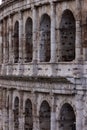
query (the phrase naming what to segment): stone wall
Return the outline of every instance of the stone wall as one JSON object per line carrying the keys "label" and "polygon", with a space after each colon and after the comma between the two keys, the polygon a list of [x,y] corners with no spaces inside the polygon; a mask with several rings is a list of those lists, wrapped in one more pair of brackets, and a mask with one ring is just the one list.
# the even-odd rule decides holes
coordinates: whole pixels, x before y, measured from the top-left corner
{"label": "stone wall", "polygon": [[8,0],[4,1],[0,7],[0,130],[67,130],[87,130],[87,113],[86,109],[87,105],[86,103],[87,93],[87,70],[86,33],[87,33],[86,26],[87,21],[86,10],[86,0],[80,1],[82,0],[30,0]]}

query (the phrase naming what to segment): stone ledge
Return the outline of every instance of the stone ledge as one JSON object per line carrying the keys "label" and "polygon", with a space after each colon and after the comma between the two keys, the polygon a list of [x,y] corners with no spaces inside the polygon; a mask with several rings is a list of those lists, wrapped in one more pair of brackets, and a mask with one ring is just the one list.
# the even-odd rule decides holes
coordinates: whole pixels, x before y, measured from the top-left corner
{"label": "stone ledge", "polygon": [[35,76],[30,77],[28,76],[11,76],[13,75],[7,76],[6,75],[4,76],[5,75],[1,76],[0,77],[1,80],[5,80],[18,81],[29,81],[38,82],[42,82],[46,83],[44,82],[51,83],[60,83],[73,84],[71,82],[64,77],[51,77],[39,76],[35,77]]}

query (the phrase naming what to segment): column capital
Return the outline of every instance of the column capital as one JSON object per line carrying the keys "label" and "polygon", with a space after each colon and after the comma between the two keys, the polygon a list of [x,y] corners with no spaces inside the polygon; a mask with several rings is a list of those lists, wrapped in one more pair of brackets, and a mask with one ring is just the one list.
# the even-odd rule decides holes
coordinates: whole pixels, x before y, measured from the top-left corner
{"label": "column capital", "polygon": [[82,16],[81,11],[81,0],[76,0],[76,18],[77,20],[81,20]]}
{"label": "column capital", "polygon": [[32,5],[31,9],[32,11],[37,8],[35,7],[37,6]]}
{"label": "column capital", "polygon": [[18,11],[20,21],[22,18],[23,20],[23,15],[22,11]]}
{"label": "column capital", "polygon": [[51,6],[54,6],[55,4],[52,0],[50,3]]}

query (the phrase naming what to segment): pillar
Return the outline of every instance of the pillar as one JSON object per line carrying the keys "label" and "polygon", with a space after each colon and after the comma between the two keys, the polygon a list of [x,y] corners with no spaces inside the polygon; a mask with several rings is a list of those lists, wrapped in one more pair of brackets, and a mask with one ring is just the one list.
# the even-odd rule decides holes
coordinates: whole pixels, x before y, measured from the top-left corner
{"label": "pillar", "polygon": [[3,94],[2,93],[2,89],[0,87],[0,130],[3,130],[3,122],[2,117],[3,119],[2,110],[2,101],[3,103],[2,98]]}
{"label": "pillar", "polygon": [[6,59],[5,54],[5,49],[6,51],[5,45],[6,47],[5,42],[5,20],[3,20],[3,63],[5,63],[5,57]]}
{"label": "pillar", "polygon": [[52,98],[52,103],[51,116],[51,130],[56,130],[56,108],[55,99],[53,95],[50,96],[52,96],[51,100]]}
{"label": "pillar", "polygon": [[14,117],[13,113],[12,104],[13,104],[12,100],[13,102],[13,90],[10,90],[9,93],[9,130],[13,130],[14,126],[14,122],[13,124],[14,120],[14,118],[13,115]]}
{"label": "pillar", "polygon": [[0,20],[0,64],[2,64],[3,58],[3,49],[2,46],[3,48],[2,43],[2,22]]}
{"label": "pillar", "polygon": [[19,106],[19,130],[24,130],[24,121],[23,108],[23,93],[24,92],[20,91],[20,99],[19,103],[20,101]]}
{"label": "pillar", "polygon": [[33,99],[31,100],[33,101],[32,108],[33,112],[32,110],[33,114],[32,112],[33,116],[33,130],[40,130],[39,125],[39,115],[38,106],[37,99],[37,95],[35,95],[34,91],[32,94]]}
{"label": "pillar", "polygon": [[36,63],[37,61],[37,15],[36,8],[34,7],[32,7],[32,11],[33,19],[33,62]]}
{"label": "pillar", "polygon": [[33,21],[33,62],[32,60],[33,64],[33,74],[34,76],[37,75],[37,62],[38,58],[37,60],[38,55],[37,57],[38,53],[38,52],[37,48],[38,50],[37,45],[37,11],[35,7],[33,5],[32,9]]}
{"label": "pillar", "polygon": [[56,36],[55,31],[55,25],[56,27],[55,23],[56,25],[55,21],[55,17],[56,19],[55,14],[55,7],[54,3],[51,3],[51,62],[54,62],[52,63],[56,62],[56,39],[55,34]]}
{"label": "pillar", "polygon": [[83,102],[82,95],[77,95],[76,98],[76,114],[77,112],[76,117],[76,130],[82,130],[83,128],[83,123],[82,125],[83,121]]}
{"label": "pillar", "polygon": [[25,28],[23,28],[23,32],[24,30],[23,35],[24,33],[23,38],[23,63],[27,62],[26,61],[26,46],[25,48],[26,44],[26,35]]}
{"label": "pillar", "polygon": [[12,63],[13,61],[13,54],[12,41],[12,20],[10,15],[9,18],[9,28],[8,26],[9,32],[9,63]]}
{"label": "pillar", "polygon": [[81,56],[81,48],[82,40],[81,27],[81,22],[82,21],[78,20],[76,22],[76,60],[80,60]]}
{"label": "pillar", "polygon": [[23,61],[23,19],[22,12],[19,11],[19,63],[22,63]]}
{"label": "pillar", "polygon": [[3,63],[5,63],[3,64],[8,63],[8,54],[9,56],[8,47],[8,32],[7,25],[8,27],[7,19],[3,19]]}
{"label": "pillar", "polygon": [[3,98],[2,111],[3,117],[2,115],[3,125],[3,130],[8,130],[7,127],[8,129],[8,125],[7,112],[6,105],[6,101],[7,95],[5,87],[2,91],[4,92],[2,92],[3,94]]}
{"label": "pillar", "polygon": [[82,35],[81,22],[81,1],[80,0],[76,0],[76,59],[77,61],[81,59],[81,51],[82,39]]}

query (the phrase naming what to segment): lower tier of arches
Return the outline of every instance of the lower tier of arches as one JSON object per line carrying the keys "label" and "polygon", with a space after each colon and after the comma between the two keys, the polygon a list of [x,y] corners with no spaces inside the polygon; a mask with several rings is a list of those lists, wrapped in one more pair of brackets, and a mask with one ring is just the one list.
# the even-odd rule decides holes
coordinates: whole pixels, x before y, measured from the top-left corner
{"label": "lower tier of arches", "polygon": [[[16,90],[2,89],[1,87],[0,96],[0,105],[1,103],[0,112],[0,130],[83,130],[83,124],[85,120],[84,114],[85,108],[83,107],[85,103],[83,105],[83,97],[80,95],[63,95],[59,94],[55,95],[52,95],[48,93],[34,93],[27,91]],[[85,116],[87,115],[86,113]]]}

